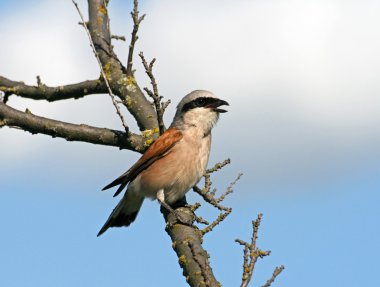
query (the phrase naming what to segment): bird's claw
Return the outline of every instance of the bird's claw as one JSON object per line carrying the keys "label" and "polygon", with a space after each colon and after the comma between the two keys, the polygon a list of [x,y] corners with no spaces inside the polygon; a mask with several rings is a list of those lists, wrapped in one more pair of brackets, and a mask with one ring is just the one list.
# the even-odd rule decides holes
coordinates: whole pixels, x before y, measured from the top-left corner
{"label": "bird's claw", "polygon": [[169,214],[173,214],[173,215],[175,218],[175,220],[168,220],[167,225],[170,229],[171,228],[176,224],[180,224],[188,226],[192,226],[192,220],[182,215],[179,211],[175,210],[174,210]]}

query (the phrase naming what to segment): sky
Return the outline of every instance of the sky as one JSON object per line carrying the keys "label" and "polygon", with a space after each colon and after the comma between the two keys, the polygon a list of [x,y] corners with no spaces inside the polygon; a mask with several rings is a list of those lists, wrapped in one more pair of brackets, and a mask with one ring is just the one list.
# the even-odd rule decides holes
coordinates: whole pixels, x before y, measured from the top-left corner
{"label": "sky", "polygon": [[[244,174],[226,203],[233,208],[232,214],[206,238],[204,245],[210,254],[215,275],[224,286],[239,286],[242,266],[242,251],[235,238],[249,240],[251,223],[260,211],[264,214],[258,242],[260,248],[272,250],[272,255],[257,263],[252,286],[261,286],[270,276],[275,266],[285,265],[285,269],[272,286],[380,286],[380,279],[376,276],[379,256],[380,146],[380,62],[379,1],[301,0],[229,1],[211,0],[177,1],[142,1],[140,10],[148,15],[142,24],[136,51],[143,51],[148,59],[156,57],[155,73],[161,94],[172,101],[164,118],[168,125],[174,114],[176,105],[185,94],[196,89],[207,89],[230,103],[229,112],[222,115],[213,132],[213,147],[209,165],[230,157],[233,163],[212,178],[219,191],[223,191],[240,171]],[[129,228],[111,229],[100,238],[95,236],[118,200],[109,192],[100,192],[101,188],[130,167],[140,155],[128,151],[30,134],[16,129],[0,128],[0,227],[0,286],[107,286],[119,284],[128,286],[187,286],[164,228],[164,223],[157,202],[146,201],[135,223]],[[38,74],[46,85],[54,86],[98,78],[99,71],[84,31],[78,24],[79,17],[71,1],[0,1],[0,75],[34,85]],[[34,114],[70,122],[118,129],[122,129],[108,95],[93,95],[83,99],[52,103],[11,97],[9,105],[21,110],[30,109]],[[132,1],[112,0],[109,9],[112,33],[129,37],[131,29],[130,10]],[[136,78],[142,87],[150,85],[141,63],[135,58]],[[127,58],[128,43],[114,43],[116,52],[125,64]],[[205,204],[199,214],[211,221],[218,214]],[[190,191],[187,201],[194,202],[202,200]],[[137,132],[133,119],[126,113],[128,124]],[[85,15],[87,10],[86,1],[78,1]]]}

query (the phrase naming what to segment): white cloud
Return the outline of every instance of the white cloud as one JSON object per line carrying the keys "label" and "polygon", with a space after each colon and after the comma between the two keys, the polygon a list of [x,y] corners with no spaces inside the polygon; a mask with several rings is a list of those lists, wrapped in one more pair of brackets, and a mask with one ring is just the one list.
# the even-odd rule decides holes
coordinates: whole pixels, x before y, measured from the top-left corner
{"label": "white cloud", "polygon": [[[150,9],[143,39],[149,53],[158,56],[162,68],[160,75],[166,86],[180,88],[197,84],[210,87],[220,92],[239,89],[245,92],[240,94],[246,101],[248,96],[260,98],[266,93],[275,91],[278,97],[285,97],[300,108],[295,112],[315,123],[331,125],[332,120],[335,124],[350,125],[358,120],[366,122],[378,121],[380,116],[374,106],[374,101],[379,101],[377,95],[380,90],[376,77],[380,71],[380,58],[377,52],[380,47],[380,35],[376,31],[380,21],[373,11],[380,6],[374,1],[364,1],[359,5],[355,2],[325,1],[175,1],[162,1],[154,3]],[[173,71],[180,75],[181,85],[173,85]]]}

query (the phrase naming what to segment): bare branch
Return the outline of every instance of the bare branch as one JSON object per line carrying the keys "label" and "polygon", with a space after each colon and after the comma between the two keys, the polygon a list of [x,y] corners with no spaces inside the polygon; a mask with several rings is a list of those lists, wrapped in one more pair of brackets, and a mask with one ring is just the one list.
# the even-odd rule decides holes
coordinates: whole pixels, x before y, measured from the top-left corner
{"label": "bare branch", "polygon": [[[113,51],[111,44],[111,37],[109,21],[108,12],[107,7],[108,1],[100,0],[88,0],[89,16],[89,21],[87,22],[82,19],[82,23],[86,25],[90,31],[92,40],[96,49],[98,55],[103,66],[107,64],[111,58],[117,59]],[[73,4],[77,7],[77,5]]]}
{"label": "bare branch", "polygon": [[218,225],[232,212],[232,208],[226,207],[220,204],[227,196],[233,192],[233,187],[240,178],[241,178],[242,174],[240,173],[234,181],[229,185],[224,193],[218,198],[215,197],[216,189],[211,190],[212,183],[210,174],[219,170],[231,162],[230,159],[224,161],[216,164],[214,167],[207,170],[204,176],[205,182],[203,189],[201,189],[197,186],[193,187],[193,190],[203,197],[204,200],[216,208],[221,211],[217,218],[210,224],[201,231],[203,235],[211,231]]}
{"label": "bare branch", "polygon": [[[212,183],[210,174],[215,172],[219,170],[230,163],[230,158],[224,161],[216,164],[213,168],[207,169],[205,175],[204,174],[205,182],[204,186],[202,189],[197,186],[194,186],[193,189],[196,192],[207,202],[222,212],[218,218],[224,219],[232,211],[229,211],[230,208],[221,205],[220,203],[224,200],[226,196],[233,192],[232,188],[241,177],[243,174],[239,174],[235,181],[231,183],[225,192],[218,198],[215,197],[216,189],[212,191],[211,190]],[[227,213],[226,215],[223,215],[223,211]],[[220,222],[213,222],[217,224]]]}
{"label": "bare branch", "polygon": [[84,23],[86,23],[86,25],[90,24],[87,22],[78,22],[78,25],[83,26],[84,26]]}
{"label": "bare branch", "polygon": [[155,78],[153,74],[153,66],[156,60],[154,57],[149,66],[143,54],[143,52],[140,52],[139,56],[140,56],[146,72],[151,81],[151,84],[153,88],[153,91],[145,87],[144,89],[147,93],[153,100],[155,106],[155,110],[156,110],[159,129],[160,134],[163,134],[166,128],[165,127],[163,119],[163,115],[166,108],[169,104],[170,100],[165,103],[161,104],[161,101],[163,97],[159,95],[158,88]]}
{"label": "bare branch", "polygon": [[[124,105],[136,120],[141,131],[154,131],[158,126],[155,110],[138,85],[131,71],[127,73],[127,69],[122,64],[115,54],[110,43],[111,37],[108,13],[107,8],[108,1],[100,0],[88,0],[89,14],[89,23],[88,27],[96,50],[104,70],[113,92],[121,99]],[[158,131],[154,136],[155,138],[158,134]]]}
{"label": "bare branch", "polygon": [[113,93],[107,78],[104,71],[103,67],[97,52],[95,48],[94,43],[92,40],[91,35],[87,27],[86,23],[77,3],[73,0],[72,1],[75,6],[82,21],[84,29],[85,29],[87,35],[94,54],[96,58],[99,65],[100,71],[101,69],[101,74],[103,78],[107,88],[109,96],[110,96],[113,104],[115,108],[116,112],[119,117],[126,132],[129,133],[129,128],[125,121],[125,120],[116,101],[115,96]]}
{"label": "bare branch", "polygon": [[234,240],[239,244],[244,246],[244,257],[242,281],[241,287],[247,287],[252,277],[255,264],[259,256],[258,250],[256,248],[257,234],[260,223],[261,222],[262,214],[259,214],[256,221],[252,221],[253,231],[252,239],[250,244],[242,240],[238,239]]}
{"label": "bare branch", "polygon": [[222,162],[216,163],[213,168],[208,169],[206,170],[206,174],[210,174],[215,172],[221,169],[232,162],[231,161],[229,158],[227,159]]}
{"label": "bare branch", "polygon": [[[233,192],[233,187],[237,182],[238,181],[239,181],[243,174],[241,173],[239,173],[236,179],[231,183],[230,184],[224,193],[216,200],[218,204],[219,203],[222,202],[226,197],[227,196]],[[213,194],[215,194],[214,192]]]}
{"label": "bare branch", "polygon": [[134,24],[133,29],[131,35],[131,41],[129,47],[128,59],[127,68],[127,76],[133,76],[133,72],[132,68],[133,64],[133,56],[135,44],[138,39],[137,35],[140,23],[142,22],[145,16],[145,14],[140,17],[139,18],[138,4],[138,0],[134,0],[134,8],[131,14],[133,21]]}
{"label": "bare branch", "polygon": [[193,212],[195,219],[196,222],[202,224],[209,225],[210,223],[202,218],[202,217],[196,215],[195,212],[201,205],[199,202],[197,202],[194,204],[189,206],[191,211]]}
{"label": "bare branch", "polygon": [[43,86],[43,84],[40,76],[38,74],[36,77],[37,82],[37,86],[39,87]]}
{"label": "bare branch", "polygon": [[111,38],[116,40],[125,41],[126,41],[126,40],[125,36],[111,35]]}
{"label": "bare branch", "polygon": [[268,280],[267,281],[262,287],[270,287],[271,285],[279,274],[283,271],[285,267],[284,266],[284,265],[279,266],[281,267],[276,267],[273,273],[271,278]]}
{"label": "bare branch", "polygon": [[[166,230],[172,241],[172,246],[179,259],[179,263],[183,270],[183,274],[186,278],[189,285],[193,287],[206,286],[221,286],[214,276],[208,259],[209,257],[208,253],[202,248],[202,236],[197,227],[191,224],[187,225],[177,222],[176,216],[172,213],[168,213],[165,208],[160,210],[164,215],[167,225]],[[187,222],[194,223],[194,214],[190,207],[179,207],[174,210],[182,215],[180,216]]]}
{"label": "bare branch", "polygon": [[[262,217],[262,215],[260,212],[256,220],[252,221],[252,231],[253,229],[251,241],[252,242],[248,243],[240,239],[236,239],[235,242],[239,243],[240,245],[244,246],[243,265],[243,271],[241,287],[247,287],[252,277],[256,262],[258,258],[262,258],[266,256],[270,255],[270,251],[265,251],[258,249],[256,243],[257,243],[258,233]],[[264,286],[268,287],[285,267],[281,266],[279,271],[277,267],[272,277],[268,280],[266,284],[270,284]]]}
{"label": "bare branch", "polygon": [[232,212],[232,208],[226,208],[228,209],[224,212],[221,212],[215,221],[214,221],[201,231],[203,235],[204,235],[209,232],[210,232],[220,223]]}
{"label": "bare branch", "polygon": [[121,149],[126,149],[141,152],[145,150],[145,141],[143,137],[131,133],[127,134],[123,132],[104,128],[99,128],[81,124],[82,125],[77,125],[63,122],[33,115],[29,110],[22,112],[12,108],[0,102],[0,127],[3,126],[16,127],[34,134],[38,133],[66,139],[68,141],[78,141],[118,147]]}
{"label": "bare branch", "polygon": [[216,199],[212,196],[204,191],[205,190],[198,188],[200,187],[195,186],[194,185],[193,190],[201,196],[204,200],[212,205],[221,211],[227,211],[228,209],[228,208],[218,204],[216,201]]}
{"label": "bare branch", "polygon": [[37,82],[38,86],[29,86],[22,82],[13,81],[1,76],[0,77],[0,90],[9,95],[13,94],[21,97],[28,98],[36,100],[46,100],[50,102],[62,100],[73,99],[78,99],[88,95],[105,93],[107,90],[105,85],[103,81],[97,80],[91,80],[69,85],[60,86],[56,87],[49,87],[42,83],[40,78],[38,75]]}

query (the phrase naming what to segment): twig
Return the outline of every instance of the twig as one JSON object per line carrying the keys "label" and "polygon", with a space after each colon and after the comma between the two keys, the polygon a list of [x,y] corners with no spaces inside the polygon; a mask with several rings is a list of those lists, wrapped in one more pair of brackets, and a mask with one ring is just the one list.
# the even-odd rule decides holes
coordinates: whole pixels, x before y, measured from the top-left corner
{"label": "twig", "polygon": [[262,287],[270,287],[271,285],[279,274],[283,271],[285,267],[284,266],[284,265],[279,266],[281,267],[276,267],[273,273],[271,278],[268,280],[267,281]]}
{"label": "twig", "polygon": [[202,217],[198,216],[194,213],[195,219],[196,222],[200,224],[209,225],[210,225],[210,223],[204,219]]}
{"label": "twig", "polygon": [[204,235],[209,232],[210,232],[220,223],[232,212],[232,208],[228,208],[227,211],[223,212],[221,212],[215,221],[214,221],[206,227],[205,228],[201,230],[202,234]]}
{"label": "twig", "polygon": [[88,37],[94,54],[96,58],[101,71],[102,76],[104,80],[109,94],[111,98],[113,104],[119,117],[126,132],[129,133],[129,128],[124,119],[124,118],[116,101],[115,96],[112,91],[105,73],[101,62],[95,48],[91,35],[89,31],[86,23],[77,3],[73,0],[72,1],[75,6],[82,21],[83,25],[84,28]]}
{"label": "twig", "polygon": [[143,52],[140,52],[139,55],[141,59],[145,69],[146,73],[150,79],[151,80],[151,84],[153,88],[153,91],[152,91],[146,87],[144,89],[147,93],[153,100],[155,108],[157,114],[157,118],[159,127],[160,135],[165,131],[165,127],[163,119],[163,115],[166,108],[169,104],[170,100],[165,103],[161,103],[161,101],[163,97],[159,95],[157,84],[155,78],[153,74],[153,66],[156,60],[155,58],[148,64],[144,56]]}
{"label": "twig", "polygon": [[240,239],[236,239],[235,242],[239,243],[239,244],[244,246],[243,266],[243,270],[242,281],[241,287],[247,287],[252,277],[255,264],[259,256],[256,254],[258,254],[256,248],[257,234],[260,223],[261,222],[262,214],[260,213],[257,218],[256,220],[252,221],[253,231],[251,242],[250,244]]}
{"label": "twig", "polygon": [[[263,214],[259,213],[257,219],[252,221],[252,231],[253,229],[251,241],[252,242],[248,243],[240,239],[236,239],[235,242],[239,243],[240,245],[244,246],[243,255],[243,270],[241,287],[247,287],[252,277],[256,262],[258,258],[262,258],[266,256],[270,255],[270,251],[264,251],[260,249],[256,246],[258,236],[258,232]],[[281,266],[280,271],[276,269],[272,277],[268,280],[266,284],[270,284],[262,286],[268,287],[274,280],[278,275],[285,267]]]}
{"label": "twig", "polygon": [[222,162],[217,163],[211,168],[206,170],[206,174],[210,174],[217,171],[221,169],[225,166],[231,163],[231,161],[229,158],[227,159]]}
{"label": "twig", "polygon": [[230,163],[230,159],[227,159],[222,162],[218,163],[212,168],[208,169],[204,175],[205,181],[204,187],[202,189],[197,186],[193,186],[193,190],[201,196],[204,200],[218,209],[223,212],[228,212],[229,208],[221,205],[220,203],[225,199],[227,195],[231,194],[234,190],[232,188],[241,177],[242,176],[241,172],[238,176],[229,186],[225,192],[218,198],[215,197],[216,189],[211,190],[212,183],[210,174],[215,172],[219,170]]}
{"label": "twig", "polygon": [[111,39],[119,40],[123,41],[127,41],[126,40],[125,36],[111,35]]}
{"label": "twig", "polygon": [[39,87],[43,86],[43,84],[40,76],[38,74],[36,77],[37,82],[37,86]]}
{"label": "twig", "polygon": [[132,65],[133,67],[133,55],[135,44],[138,39],[137,35],[140,23],[142,22],[145,16],[145,14],[144,14],[140,17],[139,18],[138,4],[138,0],[134,0],[134,8],[131,14],[134,24],[133,29],[131,35],[131,41],[129,47],[127,70],[126,72],[128,76],[132,76],[133,74]]}
{"label": "twig", "polygon": [[[233,187],[237,182],[238,181],[239,181],[243,174],[244,173],[239,173],[236,179],[231,183],[230,184],[227,189],[216,201],[219,203],[223,201],[226,197],[227,196],[233,192]],[[213,189],[215,190],[211,193],[215,194],[216,189]]]}
{"label": "twig", "polygon": [[191,211],[193,212],[194,218],[196,222],[202,224],[209,225],[209,222],[205,220],[201,217],[196,215],[195,212],[201,205],[199,202],[197,202],[194,204],[189,206]]}
{"label": "twig", "polygon": [[196,204],[190,205],[189,206],[189,207],[194,216],[194,220],[198,223],[202,224],[209,225],[209,222],[205,220],[201,217],[196,215],[195,212],[201,205],[199,202],[194,203]]}
{"label": "twig", "polygon": [[221,205],[217,203],[216,199],[212,196],[203,190],[196,186],[195,187],[194,185],[193,190],[201,196],[204,200],[218,209],[218,210],[223,211],[227,211],[228,209],[228,208]]}
{"label": "twig", "polygon": [[230,159],[225,160],[225,161],[218,163],[212,168],[208,169],[204,175],[205,181],[203,189],[201,189],[195,185],[192,189],[200,195],[201,195],[204,200],[216,208],[221,211],[217,218],[210,224],[201,231],[203,235],[211,231],[219,224],[232,212],[232,208],[226,207],[220,204],[226,197],[233,192],[233,187],[240,178],[241,178],[242,174],[240,173],[234,181],[229,185],[224,193],[218,198],[215,197],[216,191],[215,187],[211,192],[212,181],[211,183],[211,178],[210,174],[219,170],[231,162]]}

